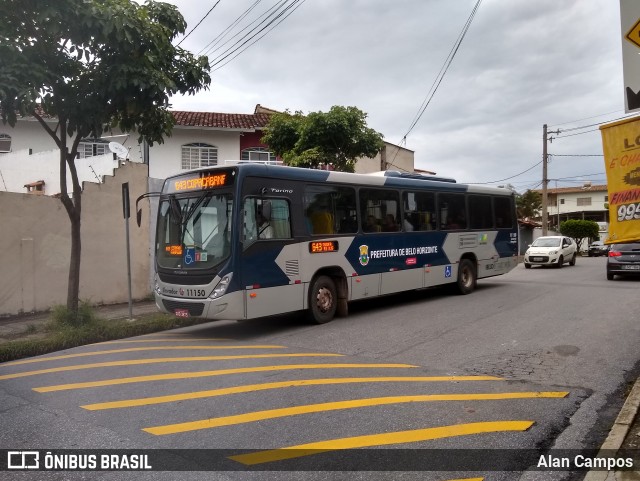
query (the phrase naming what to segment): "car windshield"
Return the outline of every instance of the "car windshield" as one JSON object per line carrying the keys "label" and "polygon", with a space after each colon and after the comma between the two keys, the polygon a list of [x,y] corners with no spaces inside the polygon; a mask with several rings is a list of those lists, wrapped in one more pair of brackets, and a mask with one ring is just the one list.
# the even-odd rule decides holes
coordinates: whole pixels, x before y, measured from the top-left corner
{"label": "car windshield", "polygon": [[604,243],[600,241],[596,241],[591,244],[593,246],[602,246],[603,244]]}
{"label": "car windshield", "polygon": [[532,246],[535,247],[556,247],[560,246],[560,239],[558,238],[538,238],[533,242]]}
{"label": "car windshield", "polygon": [[172,197],[162,200],[159,207],[156,253],[159,266],[167,268],[194,268],[201,269],[214,267],[230,255],[231,216],[233,203],[231,194],[221,194],[215,195],[211,192],[205,192],[191,197],[184,197],[179,199]]}

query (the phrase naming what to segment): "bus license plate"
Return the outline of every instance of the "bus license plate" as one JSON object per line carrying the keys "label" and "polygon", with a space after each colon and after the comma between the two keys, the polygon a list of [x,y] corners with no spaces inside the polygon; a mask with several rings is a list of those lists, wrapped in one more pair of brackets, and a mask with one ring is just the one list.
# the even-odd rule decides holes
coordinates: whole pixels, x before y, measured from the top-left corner
{"label": "bus license plate", "polygon": [[188,309],[175,309],[175,311],[174,312],[176,317],[182,317],[186,318],[189,317],[189,313]]}
{"label": "bus license plate", "polygon": [[624,265],[620,267],[625,270],[640,270],[640,265]]}

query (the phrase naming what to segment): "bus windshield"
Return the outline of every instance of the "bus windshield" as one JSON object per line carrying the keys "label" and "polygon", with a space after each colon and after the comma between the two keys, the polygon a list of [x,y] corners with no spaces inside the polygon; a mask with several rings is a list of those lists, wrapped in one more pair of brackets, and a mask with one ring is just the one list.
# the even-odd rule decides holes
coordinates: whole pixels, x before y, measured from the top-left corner
{"label": "bus windshield", "polygon": [[233,201],[233,196],[229,193],[196,192],[193,196],[176,198],[174,194],[164,198],[160,202],[157,229],[156,253],[158,265],[163,268],[198,269],[206,269],[214,267],[219,264],[229,256],[231,248],[230,243]]}

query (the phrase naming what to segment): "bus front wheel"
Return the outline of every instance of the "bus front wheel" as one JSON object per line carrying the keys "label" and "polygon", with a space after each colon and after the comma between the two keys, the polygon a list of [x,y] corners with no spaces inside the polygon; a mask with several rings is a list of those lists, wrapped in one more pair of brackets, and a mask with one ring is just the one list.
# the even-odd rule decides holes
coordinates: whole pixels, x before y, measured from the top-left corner
{"label": "bus front wheel", "polygon": [[457,287],[460,293],[464,295],[471,293],[475,289],[477,281],[476,269],[474,263],[468,259],[462,259],[459,265],[457,280]]}
{"label": "bus front wheel", "polygon": [[312,283],[309,292],[309,320],[314,323],[319,324],[323,324],[332,320],[335,316],[338,300],[335,282],[329,276],[318,276]]}

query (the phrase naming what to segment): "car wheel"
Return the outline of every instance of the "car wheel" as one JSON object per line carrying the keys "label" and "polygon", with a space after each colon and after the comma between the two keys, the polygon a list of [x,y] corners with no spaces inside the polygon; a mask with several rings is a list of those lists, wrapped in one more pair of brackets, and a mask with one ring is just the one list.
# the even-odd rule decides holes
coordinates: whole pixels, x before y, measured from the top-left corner
{"label": "car wheel", "polygon": [[467,259],[463,259],[460,263],[458,270],[457,283],[457,287],[460,293],[464,295],[471,293],[475,289],[477,281],[476,269],[474,264],[471,260]]}
{"label": "car wheel", "polygon": [[526,269],[530,269],[531,268],[531,264],[528,263],[524,263],[524,266]]}
{"label": "car wheel", "polygon": [[607,280],[614,280],[614,274],[607,272]]}
{"label": "car wheel", "polygon": [[564,259],[562,255],[561,255],[558,260],[556,267],[559,268],[563,267]]}
{"label": "car wheel", "polygon": [[309,313],[308,317],[310,321],[316,324],[323,324],[329,322],[334,318],[336,311],[338,302],[336,286],[333,280],[327,276],[318,276],[312,283],[309,292]]}
{"label": "car wheel", "polygon": [[576,262],[577,253],[574,253],[574,254],[570,262],[569,261],[570,266],[575,266]]}

